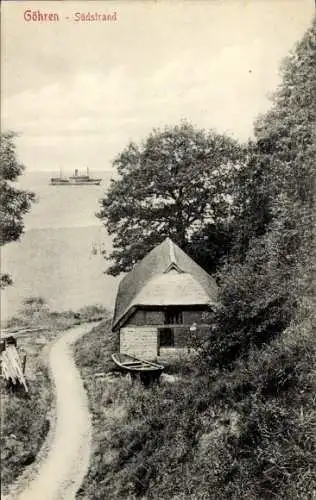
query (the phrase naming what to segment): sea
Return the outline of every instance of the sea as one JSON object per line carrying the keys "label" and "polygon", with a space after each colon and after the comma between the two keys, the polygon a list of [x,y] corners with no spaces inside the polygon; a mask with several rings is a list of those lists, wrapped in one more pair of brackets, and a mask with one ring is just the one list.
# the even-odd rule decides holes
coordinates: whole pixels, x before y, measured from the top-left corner
{"label": "sea", "polygon": [[1,249],[1,273],[9,272],[13,280],[13,285],[5,288],[1,295],[1,322],[4,322],[18,312],[27,297],[42,297],[52,310],[60,311],[72,309],[76,310],[87,305],[99,304],[111,310],[113,309],[118,285],[121,277],[112,277],[105,273],[110,263],[104,257],[103,252],[110,253],[112,246],[112,241],[101,221],[95,215],[100,207],[100,201],[108,189],[113,174],[108,171],[90,173],[94,177],[101,177],[103,180],[100,186],[53,186],[49,184],[50,177],[56,176],[56,172],[25,172],[20,178],[17,187],[33,191],[36,196],[36,202],[24,218],[25,230],[19,241],[6,244]]}

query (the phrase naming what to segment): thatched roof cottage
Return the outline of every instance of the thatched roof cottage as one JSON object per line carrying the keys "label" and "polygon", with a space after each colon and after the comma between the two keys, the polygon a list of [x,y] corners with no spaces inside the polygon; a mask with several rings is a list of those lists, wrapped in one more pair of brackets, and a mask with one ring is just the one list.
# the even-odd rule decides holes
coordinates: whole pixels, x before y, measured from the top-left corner
{"label": "thatched roof cottage", "polygon": [[187,346],[190,342],[193,332],[206,327],[205,320],[205,314],[213,309],[217,302],[218,289],[214,279],[210,276],[168,237],[160,244],[149,252],[121,281],[117,295],[112,327],[113,331],[119,332],[120,342],[120,352],[152,360],[158,356],[162,347],[174,348]]}

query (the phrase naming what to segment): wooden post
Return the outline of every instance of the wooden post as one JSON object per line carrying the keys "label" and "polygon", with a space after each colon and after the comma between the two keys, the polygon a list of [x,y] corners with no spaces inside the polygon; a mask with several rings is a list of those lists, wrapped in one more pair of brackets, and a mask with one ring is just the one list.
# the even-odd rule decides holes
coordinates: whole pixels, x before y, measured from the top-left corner
{"label": "wooden post", "polygon": [[22,366],[22,370],[23,374],[25,373],[26,361],[27,357],[26,354],[24,354]]}

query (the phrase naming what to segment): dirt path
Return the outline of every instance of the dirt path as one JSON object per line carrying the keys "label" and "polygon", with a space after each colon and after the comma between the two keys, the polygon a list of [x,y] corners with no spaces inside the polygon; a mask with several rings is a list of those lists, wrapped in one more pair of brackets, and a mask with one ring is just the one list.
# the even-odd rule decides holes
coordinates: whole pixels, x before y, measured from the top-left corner
{"label": "dirt path", "polygon": [[56,424],[53,434],[53,438],[50,451],[40,466],[37,476],[30,482],[25,490],[18,496],[18,500],[73,500],[88,469],[89,464],[91,439],[91,425],[87,398],[79,372],[76,367],[73,358],[72,345],[83,335],[92,328],[88,325],[82,325],[68,331],[53,344],[49,356],[49,364],[51,372],[52,381],[55,385],[56,397]]}

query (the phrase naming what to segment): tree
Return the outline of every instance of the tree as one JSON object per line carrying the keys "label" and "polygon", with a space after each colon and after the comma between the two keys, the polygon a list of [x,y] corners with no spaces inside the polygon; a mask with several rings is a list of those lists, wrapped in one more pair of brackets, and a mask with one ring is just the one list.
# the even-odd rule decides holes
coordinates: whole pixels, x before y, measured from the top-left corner
{"label": "tree", "polygon": [[[313,232],[316,112],[315,107],[316,55],[316,20],[284,64],[282,70],[283,80],[273,99],[273,104],[269,112],[257,121],[255,129],[255,141],[250,145],[248,162],[239,172],[239,182],[236,187],[240,195],[234,207],[238,211],[234,222],[239,229],[234,250],[228,261],[218,274],[221,292],[221,304],[214,327],[205,350],[207,371],[215,378],[220,398],[239,411],[239,439],[225,440],[225,451],[231,447],[233,452],[218,469],[222,472],[234,464],[239,464],[227,474],[229,488],[217,496],[225,498],[233,495],[244,498],[309,498],[316,488],[315,463],[315,438],[311,430],[315,425],[315,320],[313,266],[314,239]],[[219,457],[224,455],[221,447]]]}
{"label": "tree", "polygon": [[214,334],[217,340],[210,342],[211,347],[209,355],[213,362],[229,363],[255,345],[263,345],[282,333],[296,317],[304,301],[313,294],[312,276],[314,244],[313,222],[314,204],[314,165],[316,153],[314,134],[316,127],[316,115],[314,107],[316,72],[316,21],[282,65],[282,82],[273,98],[272,107],[268,113],[258,119],[255,128],[256,141],[252,143],[247,164],[238,173],[240,182],[239,215],[234,224],[240,229],[233,255],[218,277],[221,284],[223,308],[219,315],[218,327]]}
{"label": "tree", "polygon": [[204,268],[209,274],[213,274],[218,271],[225,262],[232,251],[234,249],[236,228],[235,217],[233,216],[234,206],[234,202],[230,205],[231,216],[225,219],[221,218],[208,222],[196,230],[192,235],[189,245],[189,249],[190,256]]}
{"label": "tree", "polygon": [[[1,133],[0,148],[0,166],[1,170],[0,187],[0,242],[1,246],[7,243],[18,240],[22,234],[24,229],[23,221],[23,217],[29,210],[35,199],[35,195],[30,192],[16,188],[13,184],[23,172],[25,167],[17,160],[15,142],[16,134],[12,132]],[[10,276],[7,274],[1,274],[1,289],[12,282]]]}
{"label": "tree", "polygon": [[263,235],[274,218],[279,216],[282,205],[298,204],[311,212],[314,201],[314,180],[316,145],[315,136],[316,114],[315,110],[316,78],[315,19],[312,27],[283,62],[281,68],[281,84],[272,98],[272,107],[266,114],[259,117],[255,124],[255,140],[248,144],[248,160],[239,172],[238,193],[235,206],[239,206],[239,217],[240,223],[238,252],[245,257],[249,242],[253,239]]}
{"label": "tree", "polygon": [[118,180],[112,180],[109,191],[101,202],[101,210],[97,215],[103,222],[109,234],[113,236],[113,252],[107,257],[114,262],[107,272],[114,275],[127,271],[152,248],[168,236],[190,253],[190,241],[194,233],[210,221],[227,220],[230,212],[230,200],[229,195],[231,191],[233,171],[237,169],[242,158],[242,149],[236,141],[227,136],[196,129],[185,122],[181,125],[153,131],[141,145],[130,143],[116,159],[113,164],[119,175]]}

